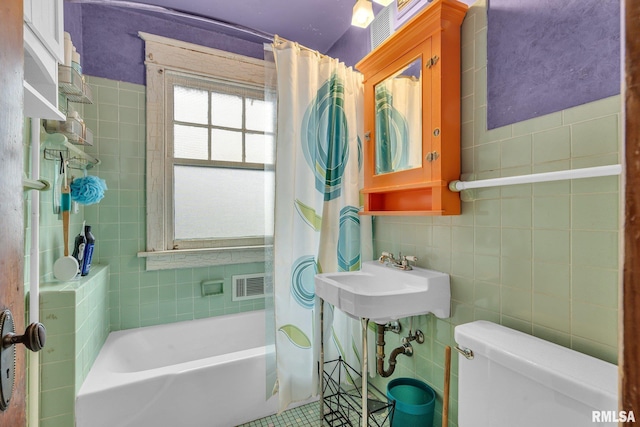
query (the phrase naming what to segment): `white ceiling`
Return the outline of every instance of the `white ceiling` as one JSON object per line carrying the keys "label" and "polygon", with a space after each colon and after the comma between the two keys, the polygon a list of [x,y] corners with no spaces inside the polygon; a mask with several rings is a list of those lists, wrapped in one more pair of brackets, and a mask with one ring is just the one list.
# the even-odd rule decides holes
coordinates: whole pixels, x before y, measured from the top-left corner
{"label": "white ceiling", "polygon": [[[158,6],[243,26],[273,35],[277,34],[287,39],[296,41],[308,47],[325,52],[349,29],[352,10],[356,0],[128,0],[127,3],[137,3]],[[116,4],[121,0],[109,0],[110,3]],[[374,5],[374,11],[379,11],[381,7]],[[362,32],[367,29],[357,29]]]}

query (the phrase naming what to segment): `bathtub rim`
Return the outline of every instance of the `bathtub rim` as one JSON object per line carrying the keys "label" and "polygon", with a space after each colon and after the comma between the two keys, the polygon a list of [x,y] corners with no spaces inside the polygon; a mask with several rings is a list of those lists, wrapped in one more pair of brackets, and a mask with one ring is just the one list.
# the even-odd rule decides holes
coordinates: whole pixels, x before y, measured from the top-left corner
{"label": "bathtub rim", "polygon": [[161,375],[177,375],[184,372],[220,365],[228,364],[238,360],[263,356],[274,347],[265,345],[250,346],[245,349],[237,351],[148,369],[135,371],[117,371],[110,368],[110,362],[105,359],[117,340],[124,335],[131,334],[145,330],[160,329],[168,327],[172,329],[187,324],[194,326],[191,322],[208,323],[221,319],[230,320],[241,317],[245,317],[249,314],[257,316],[260,312],[264,317],[265,309],[204,318],[189,320],[122,330],[111,332],[105,341],[76,396],[76,400],[81,396],[103,391],[110,388],[122,387],[132,383]]}

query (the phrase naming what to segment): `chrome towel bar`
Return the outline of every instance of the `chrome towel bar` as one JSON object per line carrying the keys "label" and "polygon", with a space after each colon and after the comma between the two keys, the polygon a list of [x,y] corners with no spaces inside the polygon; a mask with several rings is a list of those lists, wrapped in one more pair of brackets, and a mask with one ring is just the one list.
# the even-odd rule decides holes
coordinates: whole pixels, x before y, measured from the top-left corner
{"label": "chrome towel bar", "polygon": [[505,177],[471,181],[462,181],[456,180],[449,183],[449,190],[457,192],[468,189],[481,188],[486,188],[490,187],[553,181],[596,177],[620,175],[622,171],[622,166],[618,164],[614,165],[602,166],[578,169],[541,173],[526,175]]}

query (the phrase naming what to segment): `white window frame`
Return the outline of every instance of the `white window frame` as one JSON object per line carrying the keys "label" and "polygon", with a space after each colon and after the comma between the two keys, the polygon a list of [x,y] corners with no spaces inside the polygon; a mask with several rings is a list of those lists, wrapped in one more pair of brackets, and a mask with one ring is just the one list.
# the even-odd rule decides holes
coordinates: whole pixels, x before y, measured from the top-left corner
{"label": "white window frame", "polygon": [[268,248],[264,241],[251,241],[248,245],[236,246],[238,242],[230,242],[226,245],[216,247],[177,249],[169,246],[173,239],[173,224],[167,226],[172,219],[172,209],[167,208],[171,199],[172,183],[168,183],[168,176],[172,176],[173,161],[167,159],[168,141],[166,129],[167,109],[167,81],[165,71],[188,74],[260,87],[265,87],[265,69],[273,65],[265,61],[146,33],[138,32],[139,36],[145,41],[145,48],[147,115],[146,132],[147,156],[146,193],[147,246],[146,251],[138,253],[138,257],[146,257],[146,270],[170,269],[257,262],[262,262],[265,258],[265,252]]}

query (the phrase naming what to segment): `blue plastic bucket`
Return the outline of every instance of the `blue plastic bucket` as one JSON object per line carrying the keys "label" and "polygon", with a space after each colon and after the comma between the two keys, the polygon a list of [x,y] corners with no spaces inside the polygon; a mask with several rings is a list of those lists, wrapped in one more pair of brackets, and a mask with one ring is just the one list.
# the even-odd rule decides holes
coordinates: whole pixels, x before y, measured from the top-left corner
{"label": "blue plastic bucket", "polygon": [[432,427],[434,415],[435,399],[435,392],[430,386],[419,380],[411,378],[398,378],[389,382],[387,386],[387,397],[390,403],[395,402],[395,407],[391,423],[391,427]]}

